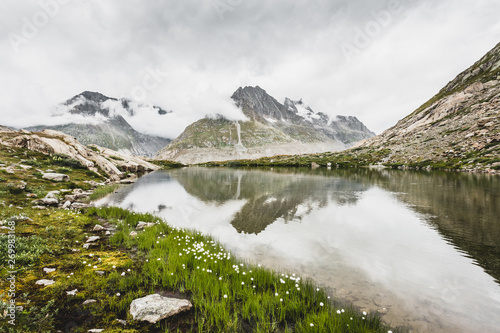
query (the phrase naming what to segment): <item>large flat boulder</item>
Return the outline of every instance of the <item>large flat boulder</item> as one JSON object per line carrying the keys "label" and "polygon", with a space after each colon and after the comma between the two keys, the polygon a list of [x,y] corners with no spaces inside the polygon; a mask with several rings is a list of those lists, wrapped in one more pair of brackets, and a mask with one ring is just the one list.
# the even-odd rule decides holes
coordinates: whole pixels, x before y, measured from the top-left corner
{"label": "large flat boulder", "polygon": [[43,174],[42,178],[58,182],[66,182],[70,180],[70,178],[68,175],[57,173],[46,173],[44,174]]}
{"label": "large flat boulder", "polygon": [[172,316],[184,311],[191,309],[192,305],[190,301],[183,299],[164,297],[158,294],[154,294],[133,300],[130,306],[130,313],[134,320],[143,321],[147,321],[151,323],[155,323],[161,320]]}

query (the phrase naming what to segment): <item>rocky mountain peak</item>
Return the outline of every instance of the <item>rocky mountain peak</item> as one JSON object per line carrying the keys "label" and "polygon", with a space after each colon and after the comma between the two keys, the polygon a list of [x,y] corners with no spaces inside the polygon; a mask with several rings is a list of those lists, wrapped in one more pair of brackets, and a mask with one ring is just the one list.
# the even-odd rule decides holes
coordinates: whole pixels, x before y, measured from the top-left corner
{"label": "rocky mountain peak", "polygon": [[286,118],[286,109],[275,99],[271,96],[263,89],[258,86],[252,87],[247,86],[243,88],[240,87],[231,97],[235,102],[237,107],[240,107],[245,115],[251,119],[260,119],[263,117],[267,118],[268,117],[279,120]]}
{"label": "rocky mountain peak", "polygon": [[[136,106],[141,106],[136,102],[123,97],[119,99],[106,96],[98,92],[85,91],[71,98],[62,104],[70,107],[69,113],[87,116],[94,116],[98,114],[107,117],[113,117],[110,113],[110,105],[105,103],[109,101],[119,102],[121,107],[131,116],[135,115],[135,110]],[[159,115],[165,115],[172,112],[156,106],[151,106],[156,110]],[[113,116],[118,118],[119,116]]]}

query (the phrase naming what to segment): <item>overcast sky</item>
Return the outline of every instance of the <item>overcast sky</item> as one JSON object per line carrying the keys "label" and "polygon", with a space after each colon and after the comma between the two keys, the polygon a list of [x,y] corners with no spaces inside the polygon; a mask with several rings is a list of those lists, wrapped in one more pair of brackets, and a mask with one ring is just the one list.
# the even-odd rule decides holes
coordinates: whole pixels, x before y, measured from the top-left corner
{"label": "overcast sky", "polygon": [[237,118],[241,115],[232,105],[229,98],[239,86],[258,85],[281,102],[287,97],[303,100],[317,112],[356,116],[376,133],[380,133],[411,112],[435,94],[448,82],[500,42],[500,1],[496,0],[297,0],[184,0],[180,1],[166,0],[2,0],[0,4],[0,90],[0,124],[19,127],[43,123],[54,110],[54,106],[85,90],[96,91],[112,97],[128,97],[144,103],[151,103],[176,112],[167,123],[146,121],[152,133],[176,136],[190,123],[208,114],[220,113]]}

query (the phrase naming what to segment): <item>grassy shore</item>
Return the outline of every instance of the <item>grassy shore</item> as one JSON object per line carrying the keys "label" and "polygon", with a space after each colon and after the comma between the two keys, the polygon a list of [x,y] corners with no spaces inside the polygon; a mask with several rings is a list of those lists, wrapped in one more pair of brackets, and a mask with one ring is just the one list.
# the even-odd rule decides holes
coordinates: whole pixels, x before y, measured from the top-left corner
{"label": "grassy shore", "polygon": [[[214,239],[193,231],[176,229],[151,214],[140,214],[117,208],[90,208],[83,210],[66,210],[55,208],[40,210],[32,208],[27,195],[36,194],[40,198],[51,190],[87,186],[84,180],[100,180],[97,175],[88,174],[83,170],[66,166],[64,171],[72,178],[70,183],[54,183],[40,178],[35,168],[26,170],[21,165],[32,159],[41,169],[50,167],[50,162],[39,156],[31,156],[23,161],[19,157],[23,151],[0,151],[3,168],[14,167],[14,173],[3,172],[0,192],[2,228],[0,238],[1,285],[0,292],[2,301],[0,313],[8,315],[10,299],[14,299],[17,308],[14,325],[9,324],[10,317],[1,318],[0,325],[1,332],[86,332],[90,329],[102,329],[106,332],[364,332],[389,332],[376,314],[364,314],[350,307],[343,306],[309,281],[305,281],[291,272],[276,272],[236,259]],[[132,300],[153,293],[188,299],[194,304],[191,310],[155,324],[133,321],[128,311]],[[9,239],[15,239],[15,263],[9,261]],[[87,249],[83,245],[90,236],[100,236],[99,240]],[[135,230],[139,221],[155,223],[144,230]],[[56,283],[44,286],[34,284],[39,279],[50,279]],[[108,194],[114,188],[108,187],[96,191],[96,197]],[[28,184],[25,189],[19,189],[14,185],[22,181]],[[102,226],[105,230],[93,231],[96,225]],[[55,269],[48,274],[43,268]],[[95,301],[84,305],[85,300]],[[127,321],[125,325],[116,319]]]}
{"label": "grassy shore", "polygon": [[283,155],[247,160],[237,160],[218,162],[210,162],[199,164],[203,166],[216,167],[222,166],[228,167],[309,167],[314,164],[320,167],[343,168],[348,168],[378,166],[382,166],[393,169],[432,170],[479,172],[491,171],[498,174],[500,167],[500,158],[496,152],[499,146],[495,145],[480,152],[470,152],[461,157],[449,156],[433,160],[424,160],[420,158],[406,161],[396,161],[390,149],[354,148],[347,151],[297,155]]}

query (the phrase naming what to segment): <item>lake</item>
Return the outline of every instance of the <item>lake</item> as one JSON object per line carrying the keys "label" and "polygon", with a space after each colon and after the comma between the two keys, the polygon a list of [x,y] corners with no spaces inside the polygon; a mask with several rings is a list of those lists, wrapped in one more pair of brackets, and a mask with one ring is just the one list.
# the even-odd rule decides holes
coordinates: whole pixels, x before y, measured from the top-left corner
{"label": "lake", "polygon": [[394,326],[408,327],[413,332],[500,332],[500,176],[438,172],[358,169],[258,169],[186,168],[169,171],[158,171],[142,177],[134,184],[123,188],[97,203],[118,206],[141,212],[151,212],[166,219],[171,225],[196,230],[213,236],[238,257],[281,271],[287,271],[314,280],[332,296],[354,305],[364,311],[379,312],[384,321]]}

